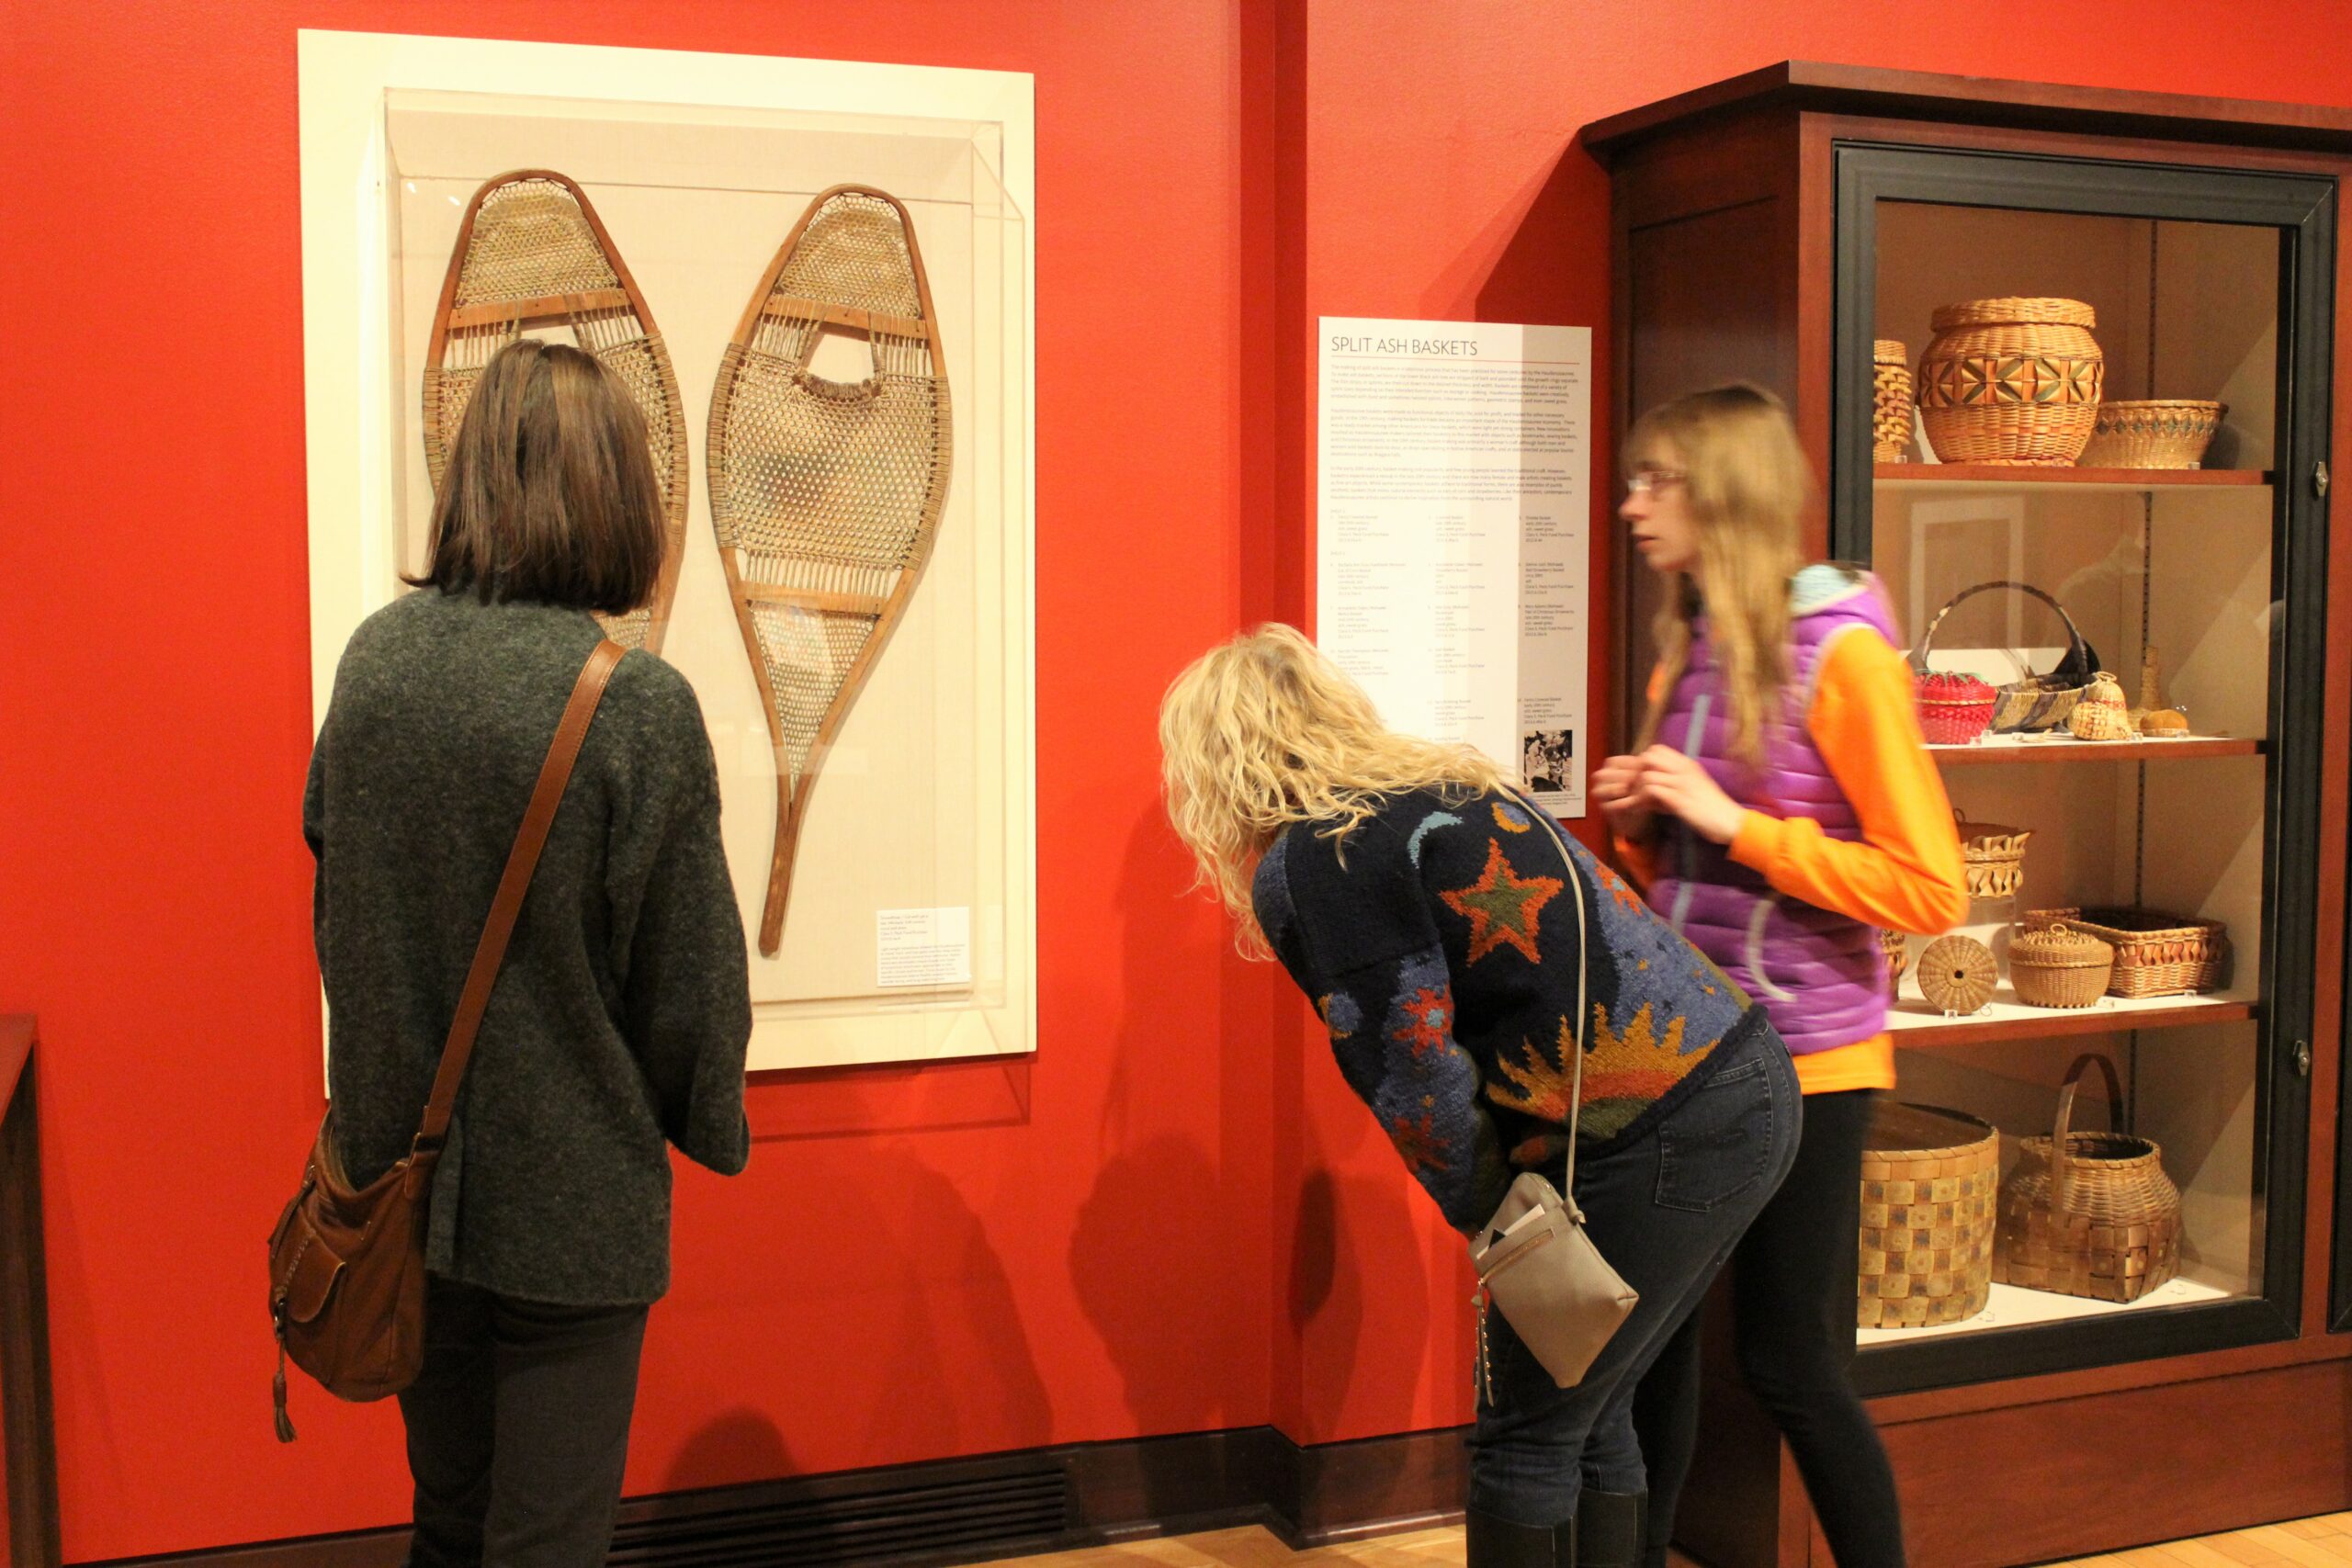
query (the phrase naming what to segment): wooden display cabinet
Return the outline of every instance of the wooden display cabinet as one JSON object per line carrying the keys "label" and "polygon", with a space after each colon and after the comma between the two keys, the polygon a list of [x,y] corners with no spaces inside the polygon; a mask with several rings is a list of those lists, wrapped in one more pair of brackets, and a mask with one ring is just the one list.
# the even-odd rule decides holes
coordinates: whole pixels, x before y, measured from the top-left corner
{"label": "wooden display cabinet", "polygon": [[[2352,171],[2352,113],[1789,63],[1589,126],[1582,140],[1613,172],[1617,427],[1665,398],[1737,377],[1787,398],[1829,502],[1812,550],[1878,570],[1910,636],[1972,583],[2024,581],[2056,595],[2137,703],[2144,649],[2157,648],[2166,702],[2188,711],[2195,739],[1936,747],[1954,804],[1970,818],[2033,829],[2021,899],[1970,912],[1987,935],[2033,907],[2136,903],[2228,923],[2235,964],[2218,991],[2062,1012],[2022,1007],[2007,988],[1974,1018],[1937,1018],[1908,981],[1895,1017],[1903,1098],[1965,1109],[2002,1129],[2006,1166],[2020,1135],[2048,1132],[2060,1077],[2077,1053],[2099,1050],[2120,1068],[2132,1129],[2158,1142],[2184,1200],[2181,1278],[2125,1308],[1999,1286],[1985,1315],[1943,1328],[1859,1332],[1857,1375],[1886,1435],[1921,1568],[2039,1562],[2352,1506],[2352,1290],[2338,1168],[2352,547],[2330,550],[2329,457],[2346,415],[2330,397],[2345,270],[2335,231],[2340,182]],[[1898,463],[1872,460],[1872,341],[1900,338],[1916,366],[1937,305],[1992,296],[2067,297],[2096,309],[2109,398],[2212,398],[2229,409],[2200,470],[1939,465],[1920,438]],[[1792,1464],[1717,1348],[1681,1544],[1720,1568],[1828,1562]],[[2014,594],[1979,594],[1938,634],[1936,664],[2002,681],[2052,661],[2067,638],[2050,611]],[[1655,585],[1618,541],[1620,730],[1638,717]]]}

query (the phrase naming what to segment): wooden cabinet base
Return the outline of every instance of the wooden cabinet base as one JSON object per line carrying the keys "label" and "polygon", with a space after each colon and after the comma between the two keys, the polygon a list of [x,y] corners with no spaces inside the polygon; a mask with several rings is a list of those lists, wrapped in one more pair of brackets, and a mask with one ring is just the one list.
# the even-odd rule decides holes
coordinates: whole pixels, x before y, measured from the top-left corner
{"label": "wooden cabinet base", "polygon": [[[2352,1359],[2338,1359],[1903,1421],[1881,1427],[1897,1479],[1912,1568],[1977,1568],[2073,1559],[2352,1508]],[[1759,1408],[1729,1373],[1712,1364],[1699,1452],[1679,1511],[1679,1545],[1714,1568],[1828,1568],[1832,1559],[1814,1523],[1798,1471]]]}

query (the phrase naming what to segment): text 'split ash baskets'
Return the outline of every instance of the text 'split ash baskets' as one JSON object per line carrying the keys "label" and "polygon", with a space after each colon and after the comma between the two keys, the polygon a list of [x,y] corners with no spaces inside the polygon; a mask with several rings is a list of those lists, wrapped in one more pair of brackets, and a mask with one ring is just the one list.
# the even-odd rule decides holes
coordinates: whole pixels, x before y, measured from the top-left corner
{"label": "text 'split ash baskets'", "polygon": [[689,484],[687,444],[678,380],[650,310],[585,195],[571,177],[548,170],[526,170],[496,175],[477,191],[463,219],[435,313],[424,378],[424,436],[429,473],[437,489],[480,376],[496,352],[535,327],[567,325],[580,346],[617,377],[644,419],[654,474],[663,501],[663,558],[654,597],[649,605],[618,616],[598,616],[614,641],[659,652],[674,596],[682,557]]}
{"label": "text 'split ash baskets'", "polygon": [[[713,522],[741,629],[759,682],[775,751],[779,809],[759,950],[773,956],[779,948],[796,848],[827,750],[901,618],[933,550],[951,470],[950,404],[942,342],[911,220],[900,201],[871,186],[839,186],[818,196],[786,240],[752,296],[723,359],[713,393],[707,448]],[[828,330],[863,334],[870,346],[871,376],[841,383],[812,374],[809,361]]]}

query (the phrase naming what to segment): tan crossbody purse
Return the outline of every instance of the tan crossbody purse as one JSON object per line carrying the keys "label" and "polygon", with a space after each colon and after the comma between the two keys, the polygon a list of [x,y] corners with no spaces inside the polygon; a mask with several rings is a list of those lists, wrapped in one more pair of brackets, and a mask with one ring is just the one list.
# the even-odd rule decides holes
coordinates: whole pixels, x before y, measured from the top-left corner
{"label": "tan crossbody purse", "polygon": [[1562,1389],[1577,1386],[1639,1301],[1638,1295],[1608,1263],[1584,1230],[1584,1215],[1573,1200],[1588,1006],[1586,946],[1589,937],[1583,894],[1575,863],[1549,815],[1524,800],[1521,805],[1544,827],[1562,854],[1579,931],[1578,994],[1574,1042],[1575,1060],[1564,1194],[1537,1171],[1521,1172],[1471,1247],[1479,1285],[1473,1303],[1478,1307],[1480,1372],[1487,1403],[1493,1404],[1493,1379],[1486,1330],[1487,1305],[1499,1308],[1511,1329]]}
{"label": "tan crossbody purse", "polygon": [[282,1213],[269,1242],[269,1307],[279,1355],[273,1390],[276,1429],[280,1442],[292,1441],[285,1367],[288,1356],[338,1397],[355,1401],[381,1399],[410,1386],[422,1368],[424,1347],[426,1205],[457,1097],[512,931],[582,741],[623,649],[607,639],[592,651],[576,683],[540,771],[496,892],[450,1025],[426,1108],[409,1154],[364,1189],[353,1188],[334,1144],[332,1105],[311,1148],[300,1189]]}

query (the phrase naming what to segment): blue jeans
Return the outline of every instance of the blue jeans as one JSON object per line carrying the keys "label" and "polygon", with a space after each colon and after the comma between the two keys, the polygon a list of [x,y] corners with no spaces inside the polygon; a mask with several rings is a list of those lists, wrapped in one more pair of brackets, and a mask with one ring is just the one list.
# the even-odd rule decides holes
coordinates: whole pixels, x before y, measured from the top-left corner
{"label": "blue jeans", "polygon": [[1758,1013],[1720,1048],[1729,1054],[1705,1080],[1633,1141],[1599,1156],[1579,1155],[1574,1192],[1593,1243],[1641,1299],[1577,1387],[1559,1389],[1498,1313],[1489,1309],[1486,1329],[1488,1362],[1471,1443],[1471,1506],[1519,1524],[1549,1527],[1572,1517],[1585,1485],[1617,1494],[1645,1491],[1645,1467],[1632,1420],[1633,1397],[1643,1374],[1698,1306],[1738,1241],[1788,1174],[1795,1156],[1803,1113],[1799,1086],[1785,1045]]}

